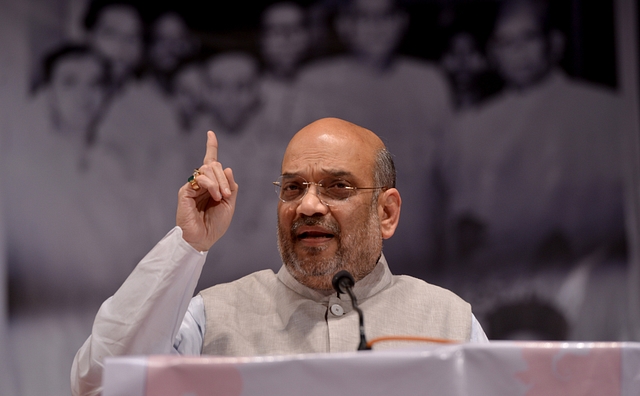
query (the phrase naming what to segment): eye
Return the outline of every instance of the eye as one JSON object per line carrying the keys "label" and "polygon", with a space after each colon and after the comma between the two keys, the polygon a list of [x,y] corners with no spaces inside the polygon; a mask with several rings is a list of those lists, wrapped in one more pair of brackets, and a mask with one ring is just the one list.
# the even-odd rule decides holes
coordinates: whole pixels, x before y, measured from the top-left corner
{"label": "eye", "polygon": [[351,187],[350,183],[342,179],[335,179],[327,181],[326,183],[321,183],[328,189],[350,189]]}
{"label": "eye", "polygon": [[281,181],[280,186],[280,195],[282,199],[286,201],[293,200],[297,198],[304,193],[306,187],[303,181],[296,179],[291,180],[285,180]]}
{"label": "eye", "polygon": [[283,182],[281,185],[281,189],[284,191],[294,191],[298,190],[302,188],[302,184],[300,182],[294,181],[290,181],[288,182]]}
{"label": "eye", "polygon": [[333,179],[322,183],[324,189],[327,196],[333,199],[340,200],[347,199],[352,193],[354,189],[348,181],[341,179]]}

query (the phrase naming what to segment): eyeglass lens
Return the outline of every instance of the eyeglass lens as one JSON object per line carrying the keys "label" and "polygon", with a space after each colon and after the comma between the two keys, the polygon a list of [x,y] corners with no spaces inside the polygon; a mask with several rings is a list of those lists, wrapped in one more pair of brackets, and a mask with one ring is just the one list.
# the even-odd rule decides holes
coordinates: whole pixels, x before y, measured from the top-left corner
{"label": "eyeglass lens", "polygon": [[315,185],[318,197],[325,203],[330,202],[343,201],[347,199],[357,190],[346,181],[338,178],[324,179],[318,182],[308,182],[304,179],[300,177],[280,177],[276,183],[276,192],[282,201],[287,202],[297,201],[305,195],[310,185]]}

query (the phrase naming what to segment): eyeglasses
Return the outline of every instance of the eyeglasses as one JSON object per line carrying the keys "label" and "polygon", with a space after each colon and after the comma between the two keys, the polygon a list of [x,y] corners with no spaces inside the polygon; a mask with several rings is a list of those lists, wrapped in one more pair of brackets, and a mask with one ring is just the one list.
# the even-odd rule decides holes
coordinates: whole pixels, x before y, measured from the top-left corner
{"label": "eyeglasses", "polygon": [[310,185],[315,185],[317,198],[326,205],[331,206],[347,201],[352,196],[356,194],[358,190],[374,190],[381,189],[385,190],[389,187],[382,186],[378,187],[360,187],[352,186],[351,183],[343,179],[331,177],[317,182],[309,182],[299,176],[280,176],[277,181],[272,183],[276,186],[275,190],[281,201],[286,203],[299,201],[304,197],[308,190]]}

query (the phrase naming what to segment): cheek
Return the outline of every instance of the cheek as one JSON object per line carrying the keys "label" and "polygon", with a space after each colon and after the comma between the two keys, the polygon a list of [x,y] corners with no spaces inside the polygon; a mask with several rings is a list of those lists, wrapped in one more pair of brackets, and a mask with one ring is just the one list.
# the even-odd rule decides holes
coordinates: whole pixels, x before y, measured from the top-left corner
{"label": "cheek", "polygon": [[332,216],[339,225],[343,235],[352,234],[365,226],[368,219],[371,214],[371,210],[375,210],[368,206],[368,203],[361,203],[355,207],[349,208],[346,207],[342,208],[337,208],[331,211]]}
{"label": "cheek", "polygon": [[277,210],[278,223],[280,227],[283,227],[289,229],[292,225],[295,214],[295,210],[289,207],[285,207],[281,202],[279,202]]}

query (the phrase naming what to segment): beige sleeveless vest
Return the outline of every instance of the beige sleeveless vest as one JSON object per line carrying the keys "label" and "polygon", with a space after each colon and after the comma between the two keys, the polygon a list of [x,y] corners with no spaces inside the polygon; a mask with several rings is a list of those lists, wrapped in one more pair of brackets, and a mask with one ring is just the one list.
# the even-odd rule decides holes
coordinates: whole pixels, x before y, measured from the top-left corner
{"label": "beige sleeveless vest", "polygon": [[[301,353],[356,351],[360,339],[358,314],[353,310],[348,295],[342,294],[339,299],[336,292],[326,295],[298,284],[283,265],[277,275],[270,270],[259,271],[233,282],[214,286],[200,293],[204,301],[206,323],[202,353],[214,355],[245,356]],[[467,342],[470,337],[472,313],[470,305],[450,291],[409,276],[392,276],[383,255],[374,271],[355,285],[354,291],[364,315],[364,324],[367,341],[382,336],[397,336],[401,335],[444,338]],[[382,342],[374,345],[373,349],[385,349],[409,345],[405,342]]]}

